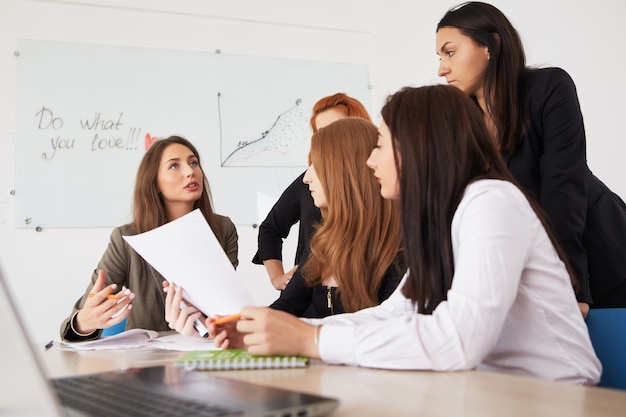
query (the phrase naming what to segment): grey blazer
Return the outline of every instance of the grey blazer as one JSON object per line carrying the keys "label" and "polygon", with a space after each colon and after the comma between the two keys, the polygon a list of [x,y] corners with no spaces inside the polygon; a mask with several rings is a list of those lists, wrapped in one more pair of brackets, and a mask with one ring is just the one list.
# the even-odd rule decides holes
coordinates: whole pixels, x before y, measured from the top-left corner
{"label": "grey blazer", "polygon": [[[60,335],[62,339],[74,341],[95,339],[100,337],[101,329],[87,336],[82,336],[74,332],[70,323],[76,313],[82,308],[97,277],[97,271],[101,269],[105,270],[107,274],[106,286],[115,283],[119,288],[125,286],[134,292],[133,308],[127,319],[126,329],[137,328],[143,328],[159,331],[170,330],[164,318],[164,305],[165,295],[162,287],[163,277],[146,262],[130,247],[121,236],[138,234],[132,224],[127,224],[116,228],[112,231],[109,244],[92,276],[91,280],[82,297],[78,299],[74,305],[71,313],[62,323],[60,329]],[[224,231],[225,243],[225,251],[229,259],[236,269],[238,262],[238,238],[236,227],[228,217],[218,215],[219,226]]]}

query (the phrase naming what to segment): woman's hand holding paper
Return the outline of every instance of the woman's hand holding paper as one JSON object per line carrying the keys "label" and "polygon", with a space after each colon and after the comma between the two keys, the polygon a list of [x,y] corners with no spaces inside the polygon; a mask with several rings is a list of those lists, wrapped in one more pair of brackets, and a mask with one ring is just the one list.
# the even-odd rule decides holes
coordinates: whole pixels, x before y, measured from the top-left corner
{"label": "woman's hand holding paper", "polygon": [[195,322],[204,318],[203,314],[196,308],[185,303],[183,299],[183,288],[167,281],[163,281],[163,288],[166,293],[165,304],[165,318],[170,328],[185,336],[199,336],[199,332],[194,325]]}

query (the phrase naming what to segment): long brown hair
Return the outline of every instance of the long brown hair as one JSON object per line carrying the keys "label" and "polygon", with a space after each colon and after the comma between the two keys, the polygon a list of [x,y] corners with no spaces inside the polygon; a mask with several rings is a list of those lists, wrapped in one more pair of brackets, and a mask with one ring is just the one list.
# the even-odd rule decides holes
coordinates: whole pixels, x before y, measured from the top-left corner
{"label": "long brown hair", "polygon": [[[169,221],[164,203],[157,186],[157,180],[158,170],[164,150],[172,144],[180,144],[188,148],[195,155],[201,170],[200,157],[198,151],[188,140],[179,136],[171,136],[165,139],[158,140],[146,151],[138,169],[134,191],[133,206],[133,223],[138,233],[149,231],[164,224]],[[222,246],[224,248],[224,232],[220,229],[217,217],[213,210],[209,184],[207,179],[203,172],[203,190],[201,196],[194,204],[193,209],[199,208]]]}
{"label": "long brown hair", "polygon": [[481,2],[467,2],[450,9],[437,25],[437,30],[443,27],[452,27],[469,37],[478,45],[487,47],[490,55],[484,81],[484,97],[488,113],[496,128],[496,138],[500,146],[500,150],[504,156],[510,156],[527,129],[530,122],[528,108],[525,102],[524,87],[525,75],[531,70],[526,67],[526,60],[522,42],[518,33],[504,14],[494,6]]}
{"label": "long brown hair", "polygon": [[322,284],[325,278],[333,277],[337,283],[344,309],[349,312],[379,304],[378,293],[384,273],[396,260],[400,251],[401,236],[398,214],[394,202],[382,199],[379,186],[365,161],[376,144],[378,135],[376,127],[370,122],[361,118],[352,117],[339,120],[317,131],[312,137],[309,161],[315,168],[329,206],[322,209],[322,223],[315,232],[310,244],[310,255],[302,270],[306,283],[311,286]]}
{"label": "long brown hair", "polygon": [[316,117],[322,112],[339,107],[345,111],[347,117],[357,117],[372,121],[367,111],[362,103],[356,99],[349,96],[344,93],[335,93],[335,94],[319,99],[314,105],[310,122],[313,132],[317,132]]}
{"label": "long brown hair", "polygon": [[[420,313],[431,314],[440,302],[446,299],[454,274],[454,263],[451,238],[451,227],[452,219],[465,189],[471,182],[484,178],[504,180],[517,185],[489,134],[480,110],[465,93],[455,87],[440,85],[417,88],[405,88],[389,97],[381,112],[384,121],[390,129],[400,185],[400,200],[404,255],[409,271],[408,279],[402,289],[404,295],[416,305]],[[547,224],[545,216],[537,203],[527,195],[530,204],[545,228],[561,259],[568,269],[573,286],[575,281],[567,260]]]}

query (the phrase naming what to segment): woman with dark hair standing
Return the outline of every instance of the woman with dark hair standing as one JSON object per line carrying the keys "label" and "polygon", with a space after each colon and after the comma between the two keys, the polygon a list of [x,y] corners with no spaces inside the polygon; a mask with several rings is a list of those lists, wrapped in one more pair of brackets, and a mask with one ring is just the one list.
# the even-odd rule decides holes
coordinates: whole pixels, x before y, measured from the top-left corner
{"label": "woman with dark hair standing", "polygon": [[436,48],[441,61],[438,72],[447,82],[467,93],[481,110],[490,133],[514,176],[523,188],[535,196],[546,213],[574,271],[578,284],[577,297],[584,315],[590,307],[626,307],[626,204],[591,173],[587,165],[585,129],[575,86],[569,75],[560,68],[533,69],[526,66],[524,49],[518,33],[503,13],[492,5],[479,2],[467,2],[449,10],[437,25]]}
{"label": "woman with dark hair standing", "polygon": [[[126,328],[142,328],[160,331],[169,330],[165,317],[165,295],[162,289],[163,277],[139,256],[124,240],[124,236],[146,232],[178,218],[196,209],[200,209],[234,267],[238,264],[238,238],[236,229],[230,218],[213,213],[209,184],[201,169],[199,153],[190,142],[178,135],[157,141],[148,149],[139,166],[134,192],[133,211],[133,222],[116,228],[112,231],[109,244],[92,276],[91,282],[85,293],[75,304],[71,315],[63,321],[60,331],[62,339],[75,341],[99,338],[103,330],[127,319]],[[118,293],[118,299],[111,299],[106,296]]]}
{"label": "woman with dark hair standing", "polygon": [[600,379],[601,365],[596,357],[572,287],[572,278],[537,206],[517,187],[483,121],[481,112],[464,93],[455,88],[440,85],[420,88],[405,88],[391,97],[383,108],[378,143],[368,159],[383,197],[399,203],[404,253],[408,270],[396,291],[381,305],[358,311],[319,319],[299,319],[286,313],[260,307],[245,307],[237,326],[216,326],[212,319],[206,321],[218,347],[246,347],[252,354],[302,354],[328,362],[389,369],[458,370],[481,369],[581,384],[594,384]]}
{"label": "woman with dark hair standing", "polygon": [[[251,262],[265,266],[273,286],[279,290],[283,290],[297,269],[304,251],[308,246],[314,227],[320,220],[320,210],[314,204],[308,189],[303,182],[304,172],[285,190],[259,227],[258,242],[258,250]],[[347,117],[358,117],[371,121],[369,114],[361,102],[343,93],[338,93],[319,99],[314,105],[310,122],[311,127],[314,133],[319,129],[326,126],[335,121]],[[292,226],[299,221],[299,232],[295,260],[295,264],[289,271],[285,272],[282,258],[282,247],[283,241],[288,235]]]}

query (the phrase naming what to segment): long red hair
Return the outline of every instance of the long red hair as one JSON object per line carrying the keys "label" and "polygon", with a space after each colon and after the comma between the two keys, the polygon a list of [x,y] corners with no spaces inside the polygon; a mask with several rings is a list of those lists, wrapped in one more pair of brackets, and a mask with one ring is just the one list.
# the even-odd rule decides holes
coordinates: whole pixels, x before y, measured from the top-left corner
{"label": "long red hair", "polygon": [[401,242],[401,234],[398,214],[393,201],[382,199],[380,188],[366,162],[377,142],[378,130],[371,122],[361,118],[349,117],[335,122],[317,131],[312,137],[309,161],[315,168],[325,194],[329,207],[322,209],[322,223],[317,229],[310,243],[310,255],[302,270],[306,283],[311,286],[323,284],[324,280],[331,277],[336,280],[344,309],[350,312],[379,304],[378,292],[387,269],[397,260]]}

